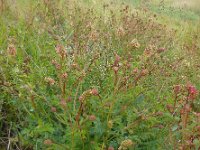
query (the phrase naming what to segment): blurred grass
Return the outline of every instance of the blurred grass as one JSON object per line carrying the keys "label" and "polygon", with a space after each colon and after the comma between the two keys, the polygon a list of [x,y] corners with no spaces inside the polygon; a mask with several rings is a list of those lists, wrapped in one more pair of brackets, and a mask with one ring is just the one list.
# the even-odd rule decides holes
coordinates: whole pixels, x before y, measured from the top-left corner
{"label": "blurred grass", "polygon": [[[145,9],[146,11],[147,9],[149,14],[154,15],[154,13],[157,17],[156,21],[162,24],[165,24],[168,28],[172,28],[177,30],[178,33],[176,39],[182,45],[190,45],[190,46],[194,44],[193,37],[197,37],[197,39],[195,45],[198,45],[198,48],[200,44],[199,39],[200,39],[199,35],[198,35],[200,27],[200,0],[187,0],[189,1],[183,0],[161,0],[163,1],[157,0],[147,0],[149,1],[143,0],[128,0],[129,3],[132,3],[133,7],[140,10]],[[184,50],[181,48],[177,48],[177,52],[178,50],[180,54]],[[195,51],[196,57],[200,54],[199,50]]]}
{"label": "blurred grass", "polygon": [[163,16],[168,17],[173,20],[180,21],[198,21],[200,18],[200,1],[198,0],[185,1],[185,2],[181,0],[174,0],[176,1],[170,0],[165,1],[155,0],[150,1],[138,0],[129,0],[129,2],[132,2],[135,7],[145,7],[149,9],[153,12]]}

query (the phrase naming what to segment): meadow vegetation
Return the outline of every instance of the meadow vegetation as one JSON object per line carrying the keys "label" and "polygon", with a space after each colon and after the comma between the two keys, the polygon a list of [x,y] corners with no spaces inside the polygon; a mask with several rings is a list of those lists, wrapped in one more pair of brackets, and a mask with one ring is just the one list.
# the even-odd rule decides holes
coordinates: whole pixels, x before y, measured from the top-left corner
{"label": "meadow vegetation", "polygon": [[163,149],[186,150],[191,149],[198,150],[200,146],[200,99],[199,95],[200,83],[200,14],[197,0],[186,8],[182,4],[169,1],[162,3],[158,1],[118,0],[39,0],[35,1],[29,0],[0,0],[0,149],[15,150],[43,149],[52,150],[150,150]]}

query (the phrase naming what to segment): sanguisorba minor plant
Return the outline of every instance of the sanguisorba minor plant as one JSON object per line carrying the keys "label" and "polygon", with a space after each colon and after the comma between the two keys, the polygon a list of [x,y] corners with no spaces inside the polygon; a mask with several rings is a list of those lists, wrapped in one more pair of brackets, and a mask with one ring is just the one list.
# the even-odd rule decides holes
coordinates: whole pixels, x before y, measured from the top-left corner
{"label": "sanguisorba minor plant", "polygon": [[174,88],[174,104],[168,104],[167,107],[168,110],[175,119],[173,119],[177,121],[174,121],[171,125],[171,129],[174,134],[170,135],[173,137],[171,137],[174,141],[174,149],[183,149],[181,150],[190,149],[195,149],[199,147],[199,112],[195,110],[195,99],[196,101],[198,95],[198,91],[195,86],[194,86],[190,83],[185,84],[187,85],[175,85]]}
{"label": "sanguisorba minor plant", "polygon": [[[56,101],[52,102],[48,102],[47,111],[52,114],[52,116],[58,124],[63,125],[67,132],[63,132],[65,138],[63,143],[50,136],[44,141],[45,145],[63,146],[63,147],[72,149],[81,147],[85,149],[109,148],[113,147],[121,149],[126,149],[134,146],[134,143],[128,135],[123,138],[123,130],[128,130],[133,127],[122,121],[116,122],[119,119],[122,112],[126,111],[125,107],[120,105],[120,99],[117,98],[121,95],[124,95],[137,87],[141,78],[145,78],[152,69],[153,65],[148,64],[150,68],[145,68],[144,64],[148,62],[142,60],[142,63],[135,68],[131,64],[131,56],[124,58],[115,53],[114,55],[106,67],[107,71],[105,74],[105,79],[107,83],[104,85],[94,84],[90,84],[90,73],[98,79],[99,73],[102,70],[97,70],[95,64],[100,60],[99,54],[94,54],[87,64],[82,64],[83,59],[81,55],[71,56],[74,55],[66,52],[65,46],[58,44],[56,47],[56,57],[49,62],[54,66],[55,72],[53,76],[48,76],[43,80],[46,80],[48,91],[45,92],[55,96]],[[159,48],[158,51],[154,50],[154,54],[152,50],[151,60],[156,55],[160,53]],[[122,128],[117,131],[114,126],[121,126]],[[121,145],[116,136],[121,137],[122,141]],[[128,128],[122,129],[127,126]],[[146,50],[144,54],[146,56]],[[105,88],[104,86],[110,86]]]}

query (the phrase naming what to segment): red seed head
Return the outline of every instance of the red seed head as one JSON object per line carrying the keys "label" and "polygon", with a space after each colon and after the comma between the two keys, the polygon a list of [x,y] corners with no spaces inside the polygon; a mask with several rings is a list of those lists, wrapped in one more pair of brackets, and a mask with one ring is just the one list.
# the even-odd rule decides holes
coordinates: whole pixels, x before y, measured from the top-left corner
{"label": "red seed head", "polygon": [[65,57],[66,56],[66,52],[64,46],[59,44],[58,45],[57,44],[55,49],[57,54],[58,54],[62,57]]}
{"label": "red seed head", "polygon": [[46,145],[52,145],[53,143],[50,139],[46,139],[43,143]]}
{"label": "red seed head", "polygon": [[45,77],[45,81],[49,83],[50,85],[54,85],[55,84],[55,80],[49,77]]}
{"label": "red seed head", "polygon": [[163,112],[159,112],[161,111],[157,112],[154,114],[157,116],[163,116]]}
{"label": "red seed head", "polygon": [[66,100],[62,99],[60,102],[60,105],[64,107],[65,107],[67,103],[66,104]]}
{"label": "red seed head", "polygon": [[120,61],[121,57],[120,56],[116,54],[115,57],[115,61],[118,62]]}
{"label": "red seed head", "polygon": [[144,69],[141,71],[141,75],[144,76],[148,74],[148,70],[146,69]]}
{"label": "red seed head", "polygon": [[190,95],[196,95],[197,94],[197,90],[194,86],[190,85],[188,88],[188,91]]}
{"label": "red seed head", "polygon": [[195,86],[192,85],[188,85],[187,88],[189,97],[188,95],[188,97],[190,100],[194,100],[198,94],[198,91]]}
{"label": "red seed head", "polygon": [[174,88],[174,92],[175,94],[179,94],[180,90],[181,90],[181,86],[179,85],[175,85]]}
{"label": "red seed head", "polygon": [[90,121],[95,121],[96,120],[96,116],[94,115],[90,115],[89,118]]}
{"label": "red seed head", "polygon": [[119,64],[120,59],[121,59],[119,55],[115,54],[115,59],[113,67],[114,66],[118,66]]}
{"label": "red seed head", "polygon": [[56,107],[51,107],[51,112],[57,112],[57,111]]}
{"label": "red seed head", "polygon": [[108,150],[114,150],[114,148],[115,147],[109,146]]}
{"label": "red seed head", "polygon": [[8,54],[12,56],[16,56],[17,52],[15,47],[13,46],[15,45],[9,45],[7,51],[8,49]]}
{"label": "red seed head", "polygon": [[74,63],[71,65],[73,69],[77,68],[78,65],[75,63]]}
{"label": "red seed head", "polygon": [[68,74],[67,73],[63,73],[62,75],[62,79],[63,77],[64,79],[68,77]]}
{"label": "red seed head", "polygon": [[140,48],[140,44],[137,39],[133,39],[130,43],[130,47],[131,46],[135,48]]}
{"label": "red seed head", "polygon": [[99,94],[97,89],[93,88],[95,89],[91,89],[90,94],[95,95],[93,96],[97,96]]}
{"label": "red seed head", "polygon": [[53,65],[56,65],[57,63],[57,61],[55,59],[51,61]]}
{"label": "red seed head", "polygon": [[119,67],[114,66],[113,69],[116,75],[117,71],[118,73]]}
{"label": "red seed head", "polygon": [[61,65],[59,64],[55,64],[56,69],[60,70],[61,69]]}
{"label": "red seed head", "polygon": [[137,69],[139,68],[135,68],[132,72],[133,74],[137,74],[139,70]]}
{"label": "red seed head", "polygon": [[64,49],[62,45],[58,44],[58,46],[57,44],[55,48],[56,52],[57,54],[58,52],[58,54],[64,50],[62,49]]}
{"label": "red seed head", "polygon": [[167,50],[164,48],[160,48],[156,51],[159,53],[161,53],[165,51]]}
{"label": "red seed head", "polygon": [[81,103],[84,99],[84,98],[81,94],[81,96],[79,96],[79,100]]}

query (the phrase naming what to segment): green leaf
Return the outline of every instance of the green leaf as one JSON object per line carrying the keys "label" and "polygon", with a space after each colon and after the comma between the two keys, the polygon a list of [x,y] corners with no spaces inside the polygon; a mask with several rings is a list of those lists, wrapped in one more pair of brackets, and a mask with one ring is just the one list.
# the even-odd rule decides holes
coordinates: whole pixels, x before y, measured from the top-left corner
{"label": "green leaf", "polygon": [[94,132],[95,132],[97,136],[102,136],[104,131],[103,125],[102,124],[99,118],[98,118],[96,122],[95,123]]}
{"label": "green leaf", "polygon": [[178,125],[177,124],[173,126],[172,129],[173,132],[177,130],[178,129]]}

